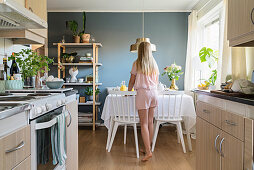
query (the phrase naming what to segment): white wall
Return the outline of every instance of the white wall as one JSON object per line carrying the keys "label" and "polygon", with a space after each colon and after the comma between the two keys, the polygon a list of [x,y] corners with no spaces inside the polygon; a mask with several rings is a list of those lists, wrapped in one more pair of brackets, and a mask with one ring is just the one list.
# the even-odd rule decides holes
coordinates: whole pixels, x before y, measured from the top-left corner
{"label": "white wall", "polygon": [[[27,48],[31,48],[23,45],[14,45],[11,39],[8,39],[0,38],[0,64],[4,63],[3,62],[3,59],[6,53],[8,57],[11,56],[12,52],[20,52],[21,50],[22,49]],[[11,63],[11,62],[12,61],[8,62],[8,65],[12,64]]]}

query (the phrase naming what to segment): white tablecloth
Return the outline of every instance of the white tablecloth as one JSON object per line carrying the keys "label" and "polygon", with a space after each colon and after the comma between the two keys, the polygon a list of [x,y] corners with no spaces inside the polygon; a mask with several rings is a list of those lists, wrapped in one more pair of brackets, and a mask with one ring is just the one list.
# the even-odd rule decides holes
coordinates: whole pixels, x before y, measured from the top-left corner
{"label": "white tablecloth", "polygon": [[[196,123],[196,114],[194,106],[193,98],[191,96],[187,95],[183,95],[181,107],[181,110],[180,107],[180,101],[181,97],[177,98],[176,102],[175,101],[173,95],[172,97],[171,95],[172,99],[170,97],[170,113],[174,113],[174,111],[178,112],[180,108],[181,112],[182,113],[180,113],[184,122],[186,131],[188,131],[192,133],[194,133],[194,127]],[[111,98],[114,97],[116,97],[109,94],[106,98],[101,118],[104,120],[104,124],[109,130],[110,126],[110,118],[113,114],[113,106]],[[158,99],[159,104],[158,107],[158,111],[161,115],[162,106],[162,102],[163,104],[164,109],[168,109],[168,103],[169,99],[166,97],[159,96],[159,101]],[[155,114],[156,117],[157,113],[157,111]],[[135,102],[131,102],[129,103],[133,103]],[[175,105],[175,103],[176,104],[176,108]]]}

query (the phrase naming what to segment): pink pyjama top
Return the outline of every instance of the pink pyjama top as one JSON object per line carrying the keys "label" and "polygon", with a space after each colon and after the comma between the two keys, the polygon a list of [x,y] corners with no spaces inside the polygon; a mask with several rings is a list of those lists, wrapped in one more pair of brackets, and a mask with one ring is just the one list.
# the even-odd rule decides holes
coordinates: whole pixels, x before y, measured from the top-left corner
{"label": "pink pyjama top", "polygon": [[136,81],[135,79],[134,89],[136,90],[141,89],[145,89],[149,90],[153,89],[157,89],[158,81],[158,77],[159,73],[154,73],[150,75],[146,75],[142,73],[138,73],[137,71],[136,62],[136,60],[133,64],[131,72],[131,74],[136,75]]}
{"label": "pink pyjama top", "polygon": [[142,73],[138,73],[137,70],[136,66],[136,62],[134,62],[132,67],[131,74],[136,75],[135,84],[134,83],[134,88],[137,92],[136,99],[136,108],[137,110],[148,109],[154,107],[156,107],[158,104],[158,96],[157,92],[158,78],[159,73],[155,73],[150,75],[146,75]]}

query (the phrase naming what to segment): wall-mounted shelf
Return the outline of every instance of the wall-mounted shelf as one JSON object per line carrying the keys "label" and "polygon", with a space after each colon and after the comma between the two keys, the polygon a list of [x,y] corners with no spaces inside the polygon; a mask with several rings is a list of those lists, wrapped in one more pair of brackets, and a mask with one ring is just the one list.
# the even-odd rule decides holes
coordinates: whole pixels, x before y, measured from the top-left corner
{"label": "wall-mounted shelf", "polygon": [[[66,66],[93,66],[93,63],[60,63],[61,65]],[[102,64],[101,63],[97,63],[94,65],[98,66],[102,66]],[[53,65],[58,65],[58,63],[53,63]]]}
{"label": "wall-mounted shelf", "polygon": [[[92,83],[64,83],[65,86],[91,86],[94,84]],[[96,86],[102,85],[102,83],[95,83]]]}

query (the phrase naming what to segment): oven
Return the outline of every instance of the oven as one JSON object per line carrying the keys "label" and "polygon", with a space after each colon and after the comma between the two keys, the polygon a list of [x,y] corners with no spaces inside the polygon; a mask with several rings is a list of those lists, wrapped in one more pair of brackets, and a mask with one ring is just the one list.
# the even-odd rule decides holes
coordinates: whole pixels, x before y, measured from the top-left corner
{"label": "oven", "polygon": [[[53,132],[52,133],[52,128],[53,126],[57,126],[57,121],[56,116],[60,115],[61,113],[65,114],[65,118],[70,115],[68,111],[66,109],[65,105],[62,105],[52,109],[46,113],[40,116],[30,120],[31,128],[31,169],[34,170],[52,170],[65,169],[65,164],[61,165],[57,161],[54,166],[53,161],[52,144],[52,140],[53,140],[51,136]],[[69,118],[70,122],[66,122],[68,128],[71,122],[71,117]],[[65,151],[66,149],[66,144],[65,146]]]}

